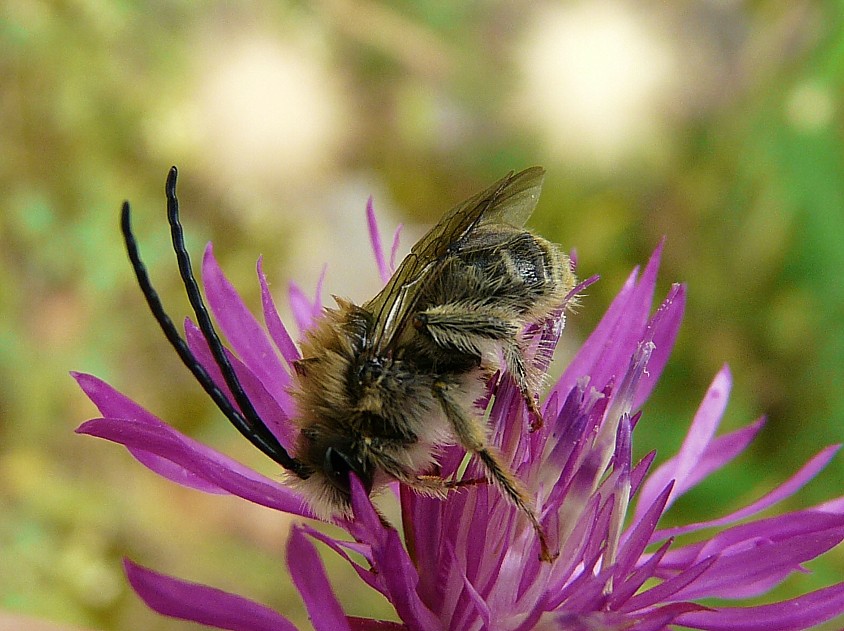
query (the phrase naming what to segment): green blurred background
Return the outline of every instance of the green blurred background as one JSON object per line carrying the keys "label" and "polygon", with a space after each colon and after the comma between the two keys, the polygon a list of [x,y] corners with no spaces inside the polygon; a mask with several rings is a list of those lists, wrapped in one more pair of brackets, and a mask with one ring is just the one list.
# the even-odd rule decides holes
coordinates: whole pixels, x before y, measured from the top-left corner
{"label": "green blurred background", "polygon": [[[179,164],[183,217],[194,257],[210,239],[224,268],[253,306],[260,306],[253,265],[260,254],[280,302],[291,278],[310,291],[327,261],[326,291],[362,300],[378,287],[362,214],[372,193],[385,235],[404,222],[404,248],[446,209],[511,169],[541,163],[548,169],[543,198],[531,224],[542,234],[578,251],[580,275],[602,274],[569,322],[560,354],[567,357],[591,329],[633,265],[644,262],[664,234],[667,238],[659,292],[677,280],[689,282],[687,314],[675,353],[637,431],[636,452],[674,453],[713,374],[727,361],[736,381],[723,432],[767,414],[770,421],[750,452],[681,502],[671,520],[701,519],[740,506],[781,482],[821,447],[842,439],[844,398],[844,151],[843,147],[844,9],[841,2],[622,2],[385,1],[169,2],[6,0],[0,3],[0,523],[0,610],[93,629],[197,629],[150,613],[124,585],[120,557],[246,595],[283,611],[307,629],[303,607],[291,587],[282,557],[288,523],[269,510],[177,488],[142,468],[121,448],[72,433],[94,410],[67,374],[72,369],[96,373],[184,431],[272,475],[275,469],[231,429],[179,363],[146,310],[123,251],[117,225],[119,203],[129,197],[146,260],[175,320],[186,314],[163,214],[163,182],[169,165]],[[839,547],[776,593],[783,597],[844,579],[844,551]],[[388,604],[369,595],[346,568],[330,559],[341,597],[352,613],[391,616]],[[795,509],[842,493],[844,457],[788,504]]]}

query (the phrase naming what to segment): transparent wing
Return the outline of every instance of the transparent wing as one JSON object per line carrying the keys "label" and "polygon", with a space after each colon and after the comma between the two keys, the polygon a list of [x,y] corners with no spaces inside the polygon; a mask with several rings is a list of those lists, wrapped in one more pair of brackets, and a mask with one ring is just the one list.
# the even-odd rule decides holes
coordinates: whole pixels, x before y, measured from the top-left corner
{"label": "transparent wing", "polygon": [[504,223],[519,227],[523,226],[532,213],[538,200],[545,172],[542,167],[532,167],[517,173],[512,172],[486,189],[448,211],[434,227],[415,244],[382,291],[363,306],[375,316],[371,349],[375,356],[383,354],[402,333],[425,286],[426,279],[436,277],[436,270],[447,258],[460,250],[460,245],[478,225]]}

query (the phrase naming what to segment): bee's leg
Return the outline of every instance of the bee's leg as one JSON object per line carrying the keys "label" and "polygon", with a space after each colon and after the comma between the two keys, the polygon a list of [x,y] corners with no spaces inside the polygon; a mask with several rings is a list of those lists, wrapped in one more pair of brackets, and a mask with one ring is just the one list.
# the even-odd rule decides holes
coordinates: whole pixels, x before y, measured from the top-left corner
{"label": "bee's leg", "polygon": [[537,379],[532,379],[518,338],[519,328],[508,314],[475,307],[471,309],[464,305],[448,304],[435,307],[416,314],[413,321],[416,329],[430,337],[433,342],[440,347],[478,355],[482,355],[482,349],[491,342],[499,344],[502,349],[505,366],[517,385],[532,418],[530,429],[534,431],[542,427],[543,419],[532,384]]}
{"label": "bee's leg", "polygon": [[477,306],[458,303],[453,303],[433,307],[414,315],[413,322],[414,327],[429,338],[433,343],[441,348],[460,352],[480,355],[482,351],[491,341],[496,342],[515,340],[519,332],[518,321],[508,313]]}
{"label": "bee's leg", "polygon": [[530,432],[536,431],[543,426],[544,420],[536,397],[530,384],[531,380],[524,359],[524,352],[515,340],[510,340],[510,343],[505,342],[502,346],[504,361],[507,369],[512,376],[525,402],[529,413],[533,419],[530,425]]}
{"label": "bee's leg", "polygon": [[503,462],[499,454],[487,444],[484,430],[478,419],[471,416],[450,396],[448,384],[442,381],[436,381],[433,387],[434,396],[438,399],[460,443],[483,463],[490,481],[497,485],[505,497],[509,501],[528,518],[537,536],[540,546],[540,558],[544,561],[553,561],[557,555],[551,554],[545,534],[525,490]]}
{"label": "bee's leg", "polygon": [[482,478],[460,479],[459,480],[447,479],[434,475],[416,475],[417,482],[426,485],[431,485],[442,488],[447,492],[453,490],[487,483],[487,480]]}
{"label": "bee's leg", "polygon": [[398,480],[420,494],[441,499],[445,499],[449,493],[459,489],[480,484],[486,483],[486,480],[482,479],[452,480],[433,475],[416,475]]}
{"label": "bee's leg", "polygon": [[486,483],[485,479],[474,479],[456,480],[444,478],[438,475],[428,474],[421,475],[407,469],[390,456],[383,453],[378,457],[385,472],[402,484],[412,488],[417,492],[427,496],[445,499],[449,492],[461,488]]}
{"label": "bee's leg", "polygon": [[418,493],[427,496],[441,499],[445,499],[450,492],[467,487],[486,483],[486,479],[476,479],[454,480],[448,479],[435,475],[420,475],[402,471],[394,471],[385,469],[389,474],[401,483],[411,488]]}

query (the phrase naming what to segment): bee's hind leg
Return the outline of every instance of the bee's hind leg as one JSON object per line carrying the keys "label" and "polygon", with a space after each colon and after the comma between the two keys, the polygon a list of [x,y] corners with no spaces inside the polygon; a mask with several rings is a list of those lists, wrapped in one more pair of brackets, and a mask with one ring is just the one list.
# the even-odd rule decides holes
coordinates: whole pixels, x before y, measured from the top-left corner
{"label": "bee's hind leg", "polygon": [[449,492],[460,489],[481,484],[485,484],[487,480],[481,478],[461,479],[457,480],[444,478],[436,475],[416,475],[413,479],[404,481],[409,486],[420,493],[437,497],[445,498]]}
{"label": "bee's hind leg", "polygon": [[540,546],[540,560],[552,562],[557,556],[551,552],[544,532],[525,490],[506,465],[502,462],[501,457],[495,449],[487,444],[484,429],[479,420],[466,413],[464,409],[450,396],[448,384],[442,381],[436,381],[433,387],[434,396],[438,399],[460,443],[480,460],[486,469],[488,478],[501,490],[502,494],[528,518],[537,536]]}
{"label": "bee's hind leg", "polygon": [[426,335],[439,347],[482,356],[484,347],[492,343],[500,345],[506,370],[512,377],[522,396],[531,417],[530,431],[535,431],[542,427],[544,421],[538,403],[534,385],[538,380],[534,378],[525,360],[525,353],[519,342],[519,327],[514,323],[514,319],[506,313],[458,304],[448,304],[435,307],[416,314],[414,321],[415,328]]}
{"label": "bee's hind leg", "polygon": [[407,469],[388,456],[381,454],[381,461],[385,472],[402,484],[423,495],[445,499],[450,492],[465,487],[486,483],[486,479],[451,479],[433,474],[417,474]]}

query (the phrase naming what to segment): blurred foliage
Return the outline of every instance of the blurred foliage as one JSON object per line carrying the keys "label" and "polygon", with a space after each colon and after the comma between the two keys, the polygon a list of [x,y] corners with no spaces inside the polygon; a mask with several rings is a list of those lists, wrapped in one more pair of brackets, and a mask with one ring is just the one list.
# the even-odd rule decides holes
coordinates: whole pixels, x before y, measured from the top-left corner
{"label": "blurred foliage", "polygon": [[[844,153],[842,149],[844,46],[841,3],[798,1],[787,3],[633,2],[553,3],[339,0],[228,3],[5,0],[0,13],[0,376],[0,608],[98,629],[184,629],[192,626],[153,616],[124,585],[120,557],[250,596],[308,624],[282,563],[286,524],[270,512],[174,487],[138,466],[123,450],[72,434],[73,427],[96,413],[66,374],[75,369],[98,374],[182,430],[272,474],[274,470],[227,426],[165,345],[136,288],[116,229],[119,203],[131,198],[146,260],[173,315],[185,313],[163,217],[163,179],[171,162],[182,167],[180,190],[190,246],[196,254],[208,239],[234,283],[257,306],[254,260],[261,252],[279,299],[289,278],[311,287],[327,259],[327,290],[362,300],[377,284],[365,237],[363,206],[372,193],[386,234],[403,220],[406,242],[453,204],[513,168],[541,162],[549,171],[534,227],[579,253],[580,275],[602,274],[569,322],[561,355],[569,354],[591,329],[627,274],[667,236],[660,288],[678,280],[689,283],[687,316],[671,363],[637,430],[637,449],[674,452],[710,379],[724,361],[731,365],[736,382],[724,432],[765,413],[770,421],[751,451],[680,504],[676,520],[701,518],[745,502],[785,479],[822,446],[841,440],[844,403]],[[344,566],[326,557],[352,613],[390,616],[388,604],[367,594]],[[839,548],[781,591],[784,596],[842,579],[844,554]],[[794,509],[841,493],[842,457],[787,505]]]}

